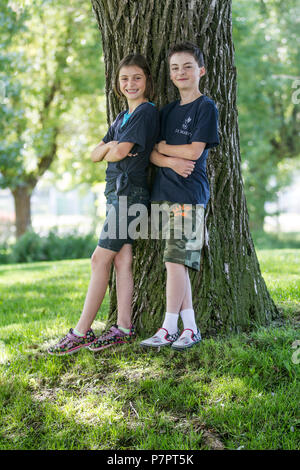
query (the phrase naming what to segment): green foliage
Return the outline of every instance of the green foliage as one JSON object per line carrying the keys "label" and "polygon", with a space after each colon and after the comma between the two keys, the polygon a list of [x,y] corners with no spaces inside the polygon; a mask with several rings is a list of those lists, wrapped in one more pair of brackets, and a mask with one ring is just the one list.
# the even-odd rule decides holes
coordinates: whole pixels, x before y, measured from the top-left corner
{"label": "green foliage", "polygon": [[20,263],[36,261],[71,259],[87,258],[90,257],[95,248],[97,241],[93,234],[82,236],[75,233],[63,236],[59,236],[55,231],[50,231],[47,237],[43,237],[31,231],[27,231],[23,236],[21,236],[13,246],[9,247],[6,244],[0,247],[0,262],[5,263]]}
{"label": "green foliage", "polygon": [[240,141],[243,173],[250,220],[253,228],[262,229],[266,212],[264,202],[276,200],[278,190],[289,184],[293,166],[283,164],[286,159],[300,159],[299,118],[297,111],[297,104],[293,102],[292,97],[295,89],[291,87],[300,73],[299,65],[300,61],[299,50],[297,46],[299,9],[297,0],[257,0],[250,3],[245,0],[233,0],[233,33],[238,80],[238,98]]}
{"label": "green foliage", "polygon": [[[100,99],[103,94],[104,74],[99,32],[89,3],[78,0],[71,0],[63,9],[59,0],[38,0],[34,2],[17,2],[0,0],[1,47],[0,58],[0,79],[5,85],[5,98],[0,110],[0,133],[5,136],[0,145],[0,186],[12,188],[22,185],[33,189],[39,179],[49,168],[57,155],[64,158],[67,146],[72,154],[72,164],[86,162],[88,168],[92,168],[89,156],[89,148],[100,140],[99,125],[105,121],[105,115],[99,116]],[[68,169],[71,174],[74,168],[70,164]],[[98,178],[103,178],[103,172],[97,174]]]}
{"label": "green foliage", "polygon": [[300,249],[300,233],[269,233],[262,231],[252,231],[251,233],[256,249],[260,250],[265,249]]}

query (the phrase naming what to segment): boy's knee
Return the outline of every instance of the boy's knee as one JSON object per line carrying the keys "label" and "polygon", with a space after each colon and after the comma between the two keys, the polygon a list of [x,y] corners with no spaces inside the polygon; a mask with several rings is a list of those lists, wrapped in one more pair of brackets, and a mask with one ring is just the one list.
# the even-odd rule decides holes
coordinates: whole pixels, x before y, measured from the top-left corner
{"label": "boy's knee", "polygon": [[185,265],[178,263],[176,263],[167,261],[165,262],[165,266],[168,272],[169,271],[186,271],[187,269]]}

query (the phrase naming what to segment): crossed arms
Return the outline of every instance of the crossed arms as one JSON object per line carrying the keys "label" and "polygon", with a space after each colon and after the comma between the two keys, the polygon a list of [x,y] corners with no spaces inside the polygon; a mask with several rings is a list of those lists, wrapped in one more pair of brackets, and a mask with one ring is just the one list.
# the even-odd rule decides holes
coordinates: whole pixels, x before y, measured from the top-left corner
{"label": "crossed arms", "polygon": [[105,160],[108,162],[115,162],[119,161],[123,159],[127,156],[132,156],[130,152],[134,145],[134,143],[128,142],[123,142],[119,143],[116,141],[111,141],[107,143],[101,141],[94,149],[91,154],[91,158],[93,162],[99,162]]}
{"label": "crossed arms", "polygon": [[202,142],[194,142],[190,144],[178,145],[169,145],[164,141],[162,141],[156,145],[150,156],[150,161],[155,165],[161,167],[165,167],[173,169],[173,171],[186,178],[191,174],[194,169],[195,164],[202,154],[204,149],[205,149],[206,143]]}
{"label": "crossed arms", "polygon": [[[204,149],[205,149],[206,143],[202,142],[194,142],[190,144],[180,145],[169,145],[164,141],[162,141],[156,145],[150,156],[150,160],[155,166],[170,168],[183,177],[188,177],[192,172],[194,170],[195,162],[201,156]],[[110,162],[116,162],[121,160],[128,156],[134,156],[130,152],[134,145],[134,143],[128,142],[123,142],[111,141],[107,143],[101,141],[92,152],[91,155],[93,162],[99,162],[103,160]]]}

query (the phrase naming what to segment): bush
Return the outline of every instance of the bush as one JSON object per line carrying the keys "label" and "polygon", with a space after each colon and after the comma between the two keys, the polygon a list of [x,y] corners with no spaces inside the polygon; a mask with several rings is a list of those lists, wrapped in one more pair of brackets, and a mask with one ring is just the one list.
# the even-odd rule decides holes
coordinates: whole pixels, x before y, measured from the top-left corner
{"label": "bush", "polygon": [[0,248],[0,262],[5,263],[17,263],[39,261],[50,261],[66,259],[73,259],[86,258],[90,257],[95,248],[97,241],[92,233],[84,236],[75,233],[63,236],[59,236],[55,231],[50,231],[47,237],[42,237],[31,230],[22,235],[11,248],[10,254]]}
{"label": "bush", "polygon": [[253,231],[251,232],[256,249],[300,249],[300,233],[271,233],[260,231]]}
{"label": "bush", "polygon": [[4,244],[0,244],[0,264],[5,264],[10,262],[10,252],[9,247],[7,243],[2,243]]}

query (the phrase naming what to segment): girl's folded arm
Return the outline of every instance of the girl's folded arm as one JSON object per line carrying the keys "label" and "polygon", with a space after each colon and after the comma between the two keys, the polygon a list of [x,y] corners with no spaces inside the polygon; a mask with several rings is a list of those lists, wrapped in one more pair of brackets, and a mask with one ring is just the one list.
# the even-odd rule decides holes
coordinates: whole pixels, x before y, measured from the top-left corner
{"label": "girl's folded arm", "polygon": [[135,144],[132,142],[121,142],[111,148],[109,152],[105,155],[104,159],[109,162],[116,162],[122,160],[127,157],[131,150]]}
{"label": "girl's folded arm", "polygon": [[94,149],[91,154],[91,158],[93,162],[99,162],[103,160],[105,156],[117,143],[116,141],[111,141],[107,143],[106,143],[103,141],[101,141]]}

